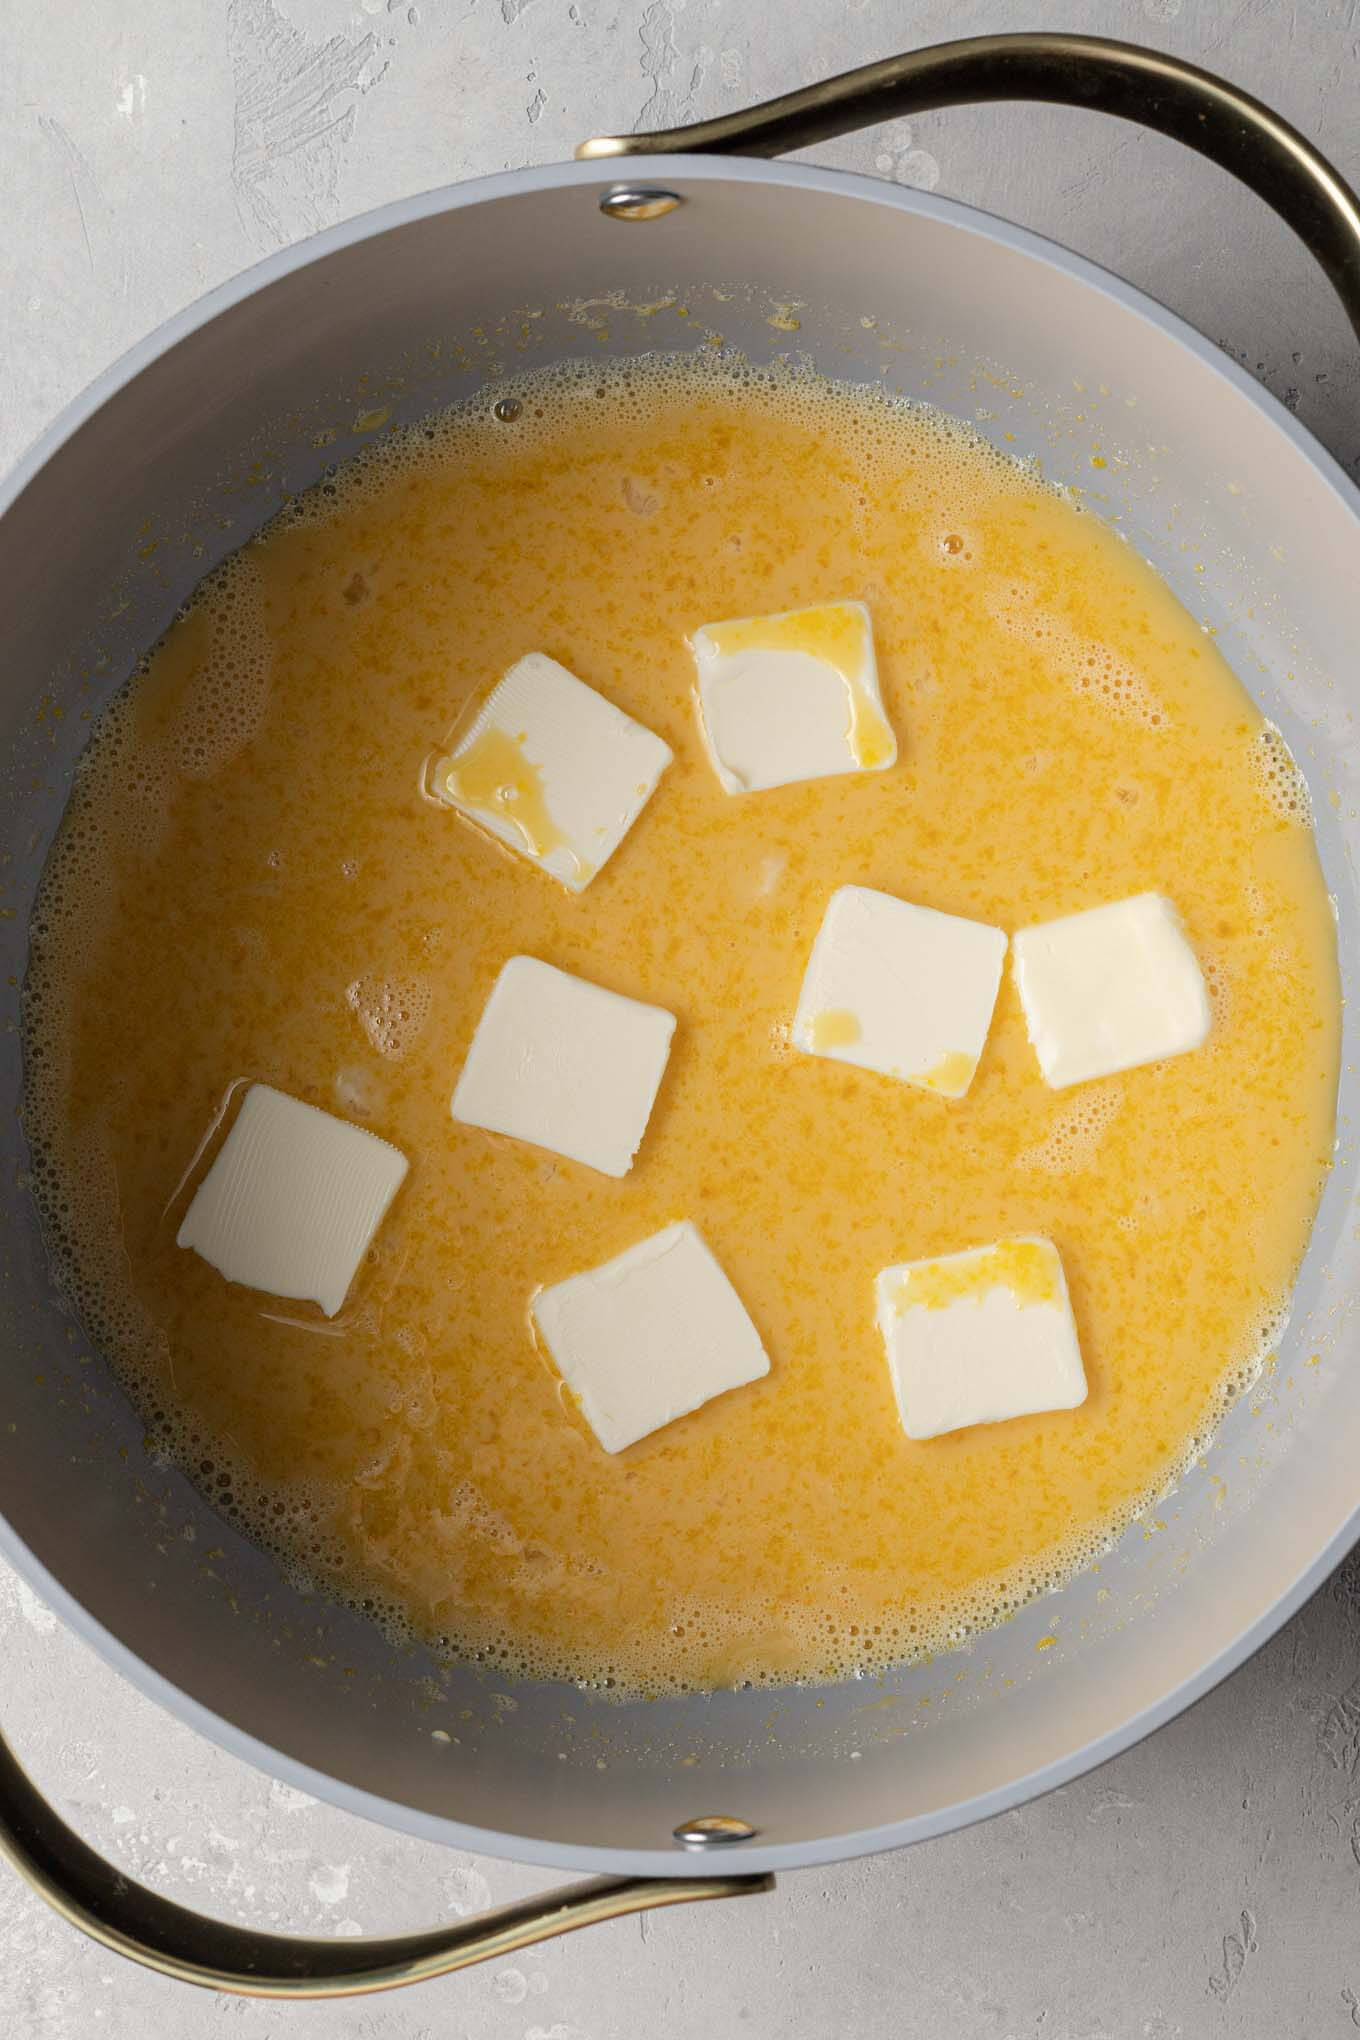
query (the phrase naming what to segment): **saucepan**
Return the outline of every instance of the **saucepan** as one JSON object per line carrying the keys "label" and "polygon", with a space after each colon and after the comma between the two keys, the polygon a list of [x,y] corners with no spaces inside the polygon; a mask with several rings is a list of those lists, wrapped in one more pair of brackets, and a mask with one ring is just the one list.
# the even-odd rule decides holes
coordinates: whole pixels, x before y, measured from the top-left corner
{"label": "saucepan", "polygon": [[1075,1777],[1171,1718],[1262,1644],[1337,1563],[1360,1531],[1360,1369],[1350,1365],[1349,1323],[1360,1291],[1355,1003],[1347,1003],[1339,1147],[1275,1363],[1234,1406],[1200,1464],[1090,1572],[939,1662],[910,1664],[875,1682],[627,1702],[547,1683],[504,1688],[484,1669],[439,1663],[293,1581],[209,1508],[184,1469],[155,1459],[133,1410],[52,1284],[24,1171],[17,1023],[29,904],[90,720],[211,566],[371,432],[424,415],[539,360],[718,345],[760,363],[782,354],[955,411],[1113,518],[1219,641],[1309,778],[1347,985],[1356,979],[1360,922],[1360,493],[1290,414],[1197,333],[1122,282],[1021,229],[933,195],[767,158],[867,123],[955,103],[1014,98],[1065,102],[1144,122],[1218,161],[1269,201],[1317,255],[1360,333],[1360,206],[1300,134],[1225,82],[1149,50],[1038,33],[957,42],[883,62],[746,112],[667,134],[592,140],[575,163],[498,176],[388,206],[267,261],[160,329],[68,409],[11,480],[0,517],[0,612],[3,616],[0,998],[5,1002],[0,1550],[78,1632],[177,1716],[273,1775],[400,1831],[592,1878],[532,1902],[400,1941],[298,1941],[208,1922],[126,1881],[68,1830],[0,1744],[0,1849],[66,1917],[117,1951],[191,1982],[282,1997],[378,1989],[496,1955],[545,1936],[647,1906],[760,1892],[775,1872],[936,1837]]}

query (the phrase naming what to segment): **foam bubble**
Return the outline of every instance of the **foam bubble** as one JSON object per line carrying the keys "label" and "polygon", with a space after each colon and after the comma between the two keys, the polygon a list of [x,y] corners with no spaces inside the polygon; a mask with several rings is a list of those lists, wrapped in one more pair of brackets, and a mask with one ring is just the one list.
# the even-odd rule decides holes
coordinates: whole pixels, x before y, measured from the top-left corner
{"label": "foam bubble", "polygon": [[1079,694],[1113,718],[1154,729],[1168,727],[1165,712],[1134,665],[1101,641],[1085,637],[1044,605],[1035,589],[1023,583],[996,589],[987,605],[994,620],[1019,640],[1032,646],[1049,666]]}
{"label": "foam bubble", "polygon": [[395,1061],[405,1055],[423,1031],[432,1009],[432,990],[428,981],[418,978],[392,978],[371,974],[356,979],[346,988],[345,999],[376,1052]]}
{"label": "foam bubble", "polygon": [[1104,1133],[1118,1113],[1125,1093],[1122,1084],[1086,1085],[1071,1099],[1057,1109],[1046,1133],[1016,1156],[1016,1167],[1052,1174],[1072,1174],[1088,1165],[1094,1158]]}
{"label": "foam bubble", "polygon": [[1310,828],[1313,822],[1312,806],[1307,783],[1280,730],[1267,719],[1252,740],[1251,765],[1253,778],[1262,796],[1272,811],[1283,821]]}
{"label": "foam bubble", "polygon": [[1211,1009],[1212,1031],[1220,1031],[1229,1019],[1232,1009],[1232,993],[1230,979],[1226,968],[1219,958],[1211,952],[1201,953],[1199,960]]}
{"label": "foam bubble", "polygon": [[[490,406],[484,394],[409,428],[387,432],[284,506],[278,521],[297,527],[322,527],[376,499],[395,482],[428,469],[431,463],[455,462],[504,449],[508,441],[527,451],[547,447],[585,408],[605,403],[613,416],[643,420],[667,403],[688,401],[698,389],[778,408],[780,415],[813,428],[830,428],[862,477],[866,504],[872,503],[875,486],[901,485],[901,425],[910,422],[916,466],[930,478],[937,530],[932,544],[960,535],[964,544],[941,553],[945,562],[967,563],[980,557],[980,546],[955,509],[988,475],[995,481],[1013,477],[1020,465],[965,422],[889,392],[880,383],[830,383],[804,362],[784,361],[756,367],[732,349],[719,354],[663,354],[606,364],[577,360],[554,363],[496,385],[498,403]],[[620,501],[641,518],[659,507],[633,476],[619,479]]]}
{"label": "foam bubble", "polygon": [[928,550],[939,565],[945,569],[960,570],[980,565],[984,557],[981,538],[964,517],[947,505],[935,505],[929,519],[925,542]]}
{"label": "foam bubble", "polygon": [[207,619],[207,642],[203,661],[185,688],[167,737],[175,767],[190,778],[209,778],[236,756],[257,733],[267,704],[272,670],[272,651],[265,623],[262,588],[258,568],[248,552],[237,555],[226,570],[215,577],[214,600],[197,603],[195,613]]}

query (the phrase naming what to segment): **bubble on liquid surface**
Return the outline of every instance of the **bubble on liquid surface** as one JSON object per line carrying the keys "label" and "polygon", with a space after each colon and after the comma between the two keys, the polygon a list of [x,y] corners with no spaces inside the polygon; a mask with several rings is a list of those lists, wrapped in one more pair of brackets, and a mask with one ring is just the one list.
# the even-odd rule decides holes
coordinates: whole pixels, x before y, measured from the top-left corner
{"label": "bubble on liquid surface", "polygon": [[345,999],[375,1051],[394,1061],[404,1056],[425,1029],[432,1007],[432,988],[426,979],[410,977],[390,978],[371,973],[355,980],[346,987]]}

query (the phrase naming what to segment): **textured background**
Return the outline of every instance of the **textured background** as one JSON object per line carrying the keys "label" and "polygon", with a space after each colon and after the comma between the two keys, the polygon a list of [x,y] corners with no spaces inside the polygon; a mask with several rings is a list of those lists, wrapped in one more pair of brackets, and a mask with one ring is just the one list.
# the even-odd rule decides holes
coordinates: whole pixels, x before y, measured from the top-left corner
{"label": "textured background", "polygon": [[[368,2036],[373,2040],[841,2039],[1058,2040],[1305,2040],[1360,2031],[1360,1564],[1342,1571],[1270,1647],[1194,1712],[1092,1778],[989,1825],[911,1853],[785,1879],[774,1898],[618,1924],[413,1993],[332,2008],[282,2008],[209,1998],[111,1962],[0,1872],[0,2035],[9,2040]],[[476,173],[564,157],[584,133],[698,118],[910,44],[1008,27],[1065,26],[1157,43],[1217,68],[1272,101],[1360,181],[1360,6],[1257,0],[1073,0],[1065,7],[909,0],[623,0],[73,0],[44,11],[0,0],[0,175],[8,221],[0,265],[0,468],[111,358],[170,313],[265,252],[387,199]],[[179,1898],[255,1924],[342,1934],[399,1930],[534,1890],[542,1876],[395,1838],[258,1776],[158,1713],[76,1641],[0,1566],[0,1704],[21,1750],[82,1829],[125,1868]],[[1360,384],[1354,340],[1306,258],[1256,202],[1159,139],[1055,109],[943,113],[819,150],[821,159],[959,195],[1072,243],[1150,290],[1236,354],[1360,473]]]}

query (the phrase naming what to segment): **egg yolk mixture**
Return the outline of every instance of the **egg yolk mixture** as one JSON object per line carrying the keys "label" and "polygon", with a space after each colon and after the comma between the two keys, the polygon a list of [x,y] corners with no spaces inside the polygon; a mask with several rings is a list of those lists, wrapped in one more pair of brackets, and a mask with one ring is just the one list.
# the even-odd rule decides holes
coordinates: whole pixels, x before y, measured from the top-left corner
{"label": "egg yolk mixture", "polygon": [[[952,423],[868,390],[662,361],[550,373],[384,443],[287,510],[210,580],[96,727],[36,910],[27,998],[27,1125],[57,1274],[164,1443],[212,1500],[295,1568],[390,1620],[513,1673],[570,1677],[644,1691],[845,1675],[937,1647],[1071,1573],[1176,1476],[1267,1347],[1307,1238],[1331,1151],[1340,1017],[1334,928],[1296,768],[1206,635],[1111,529]],[[790,1047],[801,976],[832,891],[851,882],[1009,930],[1154,888],[1175,901],[1211,989],[1214,1025],[1203,1049],[1060,1093],[1044,1086],[1007,967],[991,1032],[967,1097],[953,1100]],[[337,1318],[232,1285],[174,1238],[224,1096],[261,1080],[393,1141],[412,1165]],[[546,651],[671,745],[676,758],[616,854],[576,895],[430,797],[424,776],[470,703],[527,650]],[[612,1457],[599,1449],[529,1331],[532,1295],[685,1217],[699,1226],[759,1329],[772,1371]],[[450,1119],[449,1098],[492,983],[509,955],[528,954],[678,1016],[674,1047],[636,1163],[620,1181]],[[1083,1406],[913,1442],[902,1434],[873,1307],[879,1269],[1030,1234],[1052,1239],[1064,1261],[1090,1389]],[[702,624],[853,598],[869,605],[896,765],[731,798],[704,757],[686,636]]]}

